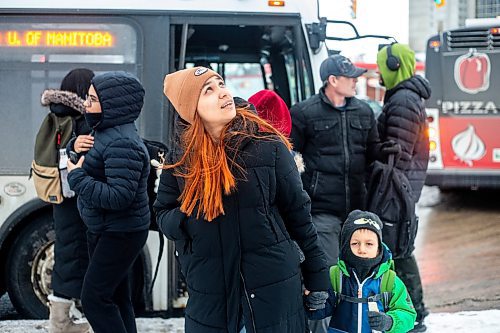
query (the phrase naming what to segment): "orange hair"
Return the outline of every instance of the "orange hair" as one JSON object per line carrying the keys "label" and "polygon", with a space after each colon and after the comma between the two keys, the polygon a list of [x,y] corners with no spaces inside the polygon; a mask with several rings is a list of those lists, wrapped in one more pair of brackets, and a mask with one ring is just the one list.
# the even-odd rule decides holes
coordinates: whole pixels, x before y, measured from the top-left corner
{"label": "orange hair", "polygon": [[[234,146],[235,156],[242,140],[248,137],[269,140],[281,140],[291,151],[291,145],[286,137],[268,123],[244,107],[237,107],[237,116],[225,126],[218,141],[214,141],[205,129],[202,121],[197,112],[193,123],[188,125],[181,135],[181,146],[183,154],[179,161],[173,164],[164,166],[165,169],[176,168],[174,175],[185,179],[185,186],[179,198],[181,205],[180,210],[189,216],[193,214],[194,209],[198,205],[196,217],[199,218],[202,212],[205,220],[210,221],[224,213],[223,200],[223,195],[228,195],[236,189],[236,180],[231,170],[231,166],[245,173],[245,170],[232,160],[228,161],[226,153],[226,146],[228,142],[235,142]],[[236,131],[231,127],[236,119],[241,120],[241,124]],[[270,133],[266,135],[257,132],[258,128]]]}

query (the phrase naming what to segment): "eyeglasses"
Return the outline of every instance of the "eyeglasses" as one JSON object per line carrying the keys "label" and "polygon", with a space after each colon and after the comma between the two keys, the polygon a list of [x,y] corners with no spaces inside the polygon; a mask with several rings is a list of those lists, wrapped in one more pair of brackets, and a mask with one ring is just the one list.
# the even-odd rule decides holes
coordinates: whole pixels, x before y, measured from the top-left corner
{"label": "eyeglasses", "polygon": [[86,95],[85,101],[88,105],[88,107],[92,107],[92,103],[99,103],[99,100],[94,96],[90,95]]}

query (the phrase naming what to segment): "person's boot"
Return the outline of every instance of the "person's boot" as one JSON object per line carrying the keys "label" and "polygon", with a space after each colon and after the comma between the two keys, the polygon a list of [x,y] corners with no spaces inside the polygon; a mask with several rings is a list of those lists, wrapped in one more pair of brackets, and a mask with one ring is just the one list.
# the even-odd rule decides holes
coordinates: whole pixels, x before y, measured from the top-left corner
{"label": "person's boot", "polygon": [[427,328],[423,321],[416,321],[413,329],[407,332],[410,333],[417,333],[426,332]]}
{"label": "person's boot", "polygon": [[424,307],[418,311],[417,312],[417,316],[416,321],[414,325],[414,328],[407,333],[417,333],[426,332],[427,328],[424,322],[425,317],[429,314],[429,311]]}
{"label": "person's boot", "polygon": [[74,301],[50,295],[48,296],[49,301],[50,312],[49,319],[49,333],[87,333],[91,332],[90,325],[86,322],[75,322],[70,316],[70,309],[73,305]]}

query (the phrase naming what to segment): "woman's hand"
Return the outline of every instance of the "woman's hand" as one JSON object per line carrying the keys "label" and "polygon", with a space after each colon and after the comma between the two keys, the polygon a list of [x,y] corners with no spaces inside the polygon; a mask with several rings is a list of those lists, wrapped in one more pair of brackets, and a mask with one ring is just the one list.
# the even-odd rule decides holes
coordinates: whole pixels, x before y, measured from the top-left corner
{"label": "woman's hand", "polygon": [[305,300],[305,304],[308,309],[312,311],[323,309],[325,308],[325,304],[327,299],[328,299],[328,292],[324,291],[312,291],[312,292],[306,289],[304,290]]}
{"label": "woman's hand", "polygon": [[81,168],[83,164],[85,158],[86,157],[82,156],[77,163],[78,164],[73,164],[68,158],[67,164],[67,168],[68,172],[70,172],[75,169],[77,168]]}
{"label": "woman's hand", "polygon": [[75,152],[78,153],[85,152],[89,150],[93,147],[94,141],[94,137],[90,135],[79,135],[76,139],[73,147]]}

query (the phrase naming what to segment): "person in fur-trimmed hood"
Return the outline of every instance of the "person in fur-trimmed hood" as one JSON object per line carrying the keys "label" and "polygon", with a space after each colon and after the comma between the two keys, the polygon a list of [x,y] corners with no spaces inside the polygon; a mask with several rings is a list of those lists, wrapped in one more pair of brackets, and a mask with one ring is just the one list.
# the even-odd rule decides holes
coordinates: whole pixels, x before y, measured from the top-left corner
{"label": "person in fur-trimmed hood", "polygon": [[[251,96],[248,101],[253,104],[259,116],[278,130],[289,139],[291,133],[292,123],[290,112],[284,100],[275,92],[270,90],[264,89]],[[295,151],[291,151],[298,169],[299,173],[303,173],[305,170],[305,164],[301,154]]]}
{"label": "person in fur-trimmed hood", "polygon": [[[86,233],[87,229],[79,214],[77,206],[77,199],[72,191],[68,193],[62,203],[52,205],[55,231],[55,261],[52,273],[52,284],[53,294],[48,297],[50,309],[49,322],[49,333],[75,333],[86,332],[90,329],[88,323],[75,323],[70,315],[70,310],[73,306],[75,299],[80,299],[83,281],[88,264],[88,254]],[[43,91],[41,98],[41,104],[49,108],[52,113],[59,117],[72,116],[76,125],[74,130],[76,135],[87,135],[91,132],[83,116],[84,108],[83,103],[94,74],[91,70],[83,68],[71,70],[64,78],[61,83],[60,90],[50,89]]]}

